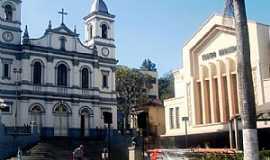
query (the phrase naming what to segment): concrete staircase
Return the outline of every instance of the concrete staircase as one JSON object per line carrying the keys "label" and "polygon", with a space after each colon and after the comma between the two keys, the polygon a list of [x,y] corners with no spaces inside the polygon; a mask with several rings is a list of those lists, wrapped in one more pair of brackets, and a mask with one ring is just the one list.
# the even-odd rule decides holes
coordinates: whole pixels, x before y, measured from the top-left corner
{"label": "concrete staircase", "polygon": [[51,145],[47,143],[42,142],[40,143],[35,146],[22,157],[23,159],[24,160],[54,160],[55,158],[54,153],[53,146],[51,146]]}
{"label": "concrete staircase", "polygon": [[88,139],[81,139],[73,140],[71,139],[58,137],[58,138],[43,140],[24,154],[22,158],[24,159],[22,160],[72,160],[72,154],[73,150],[79,146],[81,144],[83,144],[85,148],[85,160],[99,160],[100,158],[101,152],[105,145],[106,144],[102,141],[92,141]]}

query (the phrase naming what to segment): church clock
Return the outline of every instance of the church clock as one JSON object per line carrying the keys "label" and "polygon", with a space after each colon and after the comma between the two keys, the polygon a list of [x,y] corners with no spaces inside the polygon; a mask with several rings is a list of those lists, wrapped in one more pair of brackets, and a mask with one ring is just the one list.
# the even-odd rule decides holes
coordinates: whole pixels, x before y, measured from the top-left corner
{"label": "church clock", "polygon": [[12,32],[9,32],[7,31],[3,33],[2,36],[3,40],[7,42],[10,42],[14,40],[14,36]]}
{"label": "church clock", "polygon": [[102,47],[102,55],[106,57],[109,55],[109,49],[104,47],[103,49]]}

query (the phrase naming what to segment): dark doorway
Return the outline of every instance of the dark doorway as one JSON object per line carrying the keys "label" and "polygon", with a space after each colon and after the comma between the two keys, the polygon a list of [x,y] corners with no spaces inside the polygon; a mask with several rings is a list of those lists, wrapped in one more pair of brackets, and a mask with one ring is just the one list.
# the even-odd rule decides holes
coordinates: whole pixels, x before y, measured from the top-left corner
{"label": "dark doorway", "polygon": [[81,133],[80,132],[82,138],[83,137],[85,136],[85,116],[83,115],[81,115],[81,131],[80,129]]}

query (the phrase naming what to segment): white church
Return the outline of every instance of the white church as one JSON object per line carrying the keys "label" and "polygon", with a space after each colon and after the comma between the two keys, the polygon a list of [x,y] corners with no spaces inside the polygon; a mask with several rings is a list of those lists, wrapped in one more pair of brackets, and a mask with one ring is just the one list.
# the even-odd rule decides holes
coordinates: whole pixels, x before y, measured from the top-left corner
{"label": "white church", "polygon": [[[21,0],[0,0],[0,40],[0,97],[8,106],[2,112],[2,120],[6,127],[15,127],[19,128],[29,124],[33,121],[37,122],[40,134],[45,137],[62,136],[76,137],[83,136],[90,136],[95,134],[97,128],[102,129],[107,127],[104,121],[103,113],[106,112],[112,113],[112,129],[117,129],[117,114],[115,84],[115,72],[117,61],[115,56],[114,21],[115,16],[109,13],[106,5],[103,0],[94,0],[89,15],[83,18],[85,25],[85,41],[81,41],[78,34],[75,29],[69,29],[65,24],[62,16],[62,22],[58,27],[53,27],[50,21],[43,35],[39,38],[33,38],[29,36],[27,26],[22,33],[21,18]],[[66,14],[63,9],[61,13],[63,17]]]}

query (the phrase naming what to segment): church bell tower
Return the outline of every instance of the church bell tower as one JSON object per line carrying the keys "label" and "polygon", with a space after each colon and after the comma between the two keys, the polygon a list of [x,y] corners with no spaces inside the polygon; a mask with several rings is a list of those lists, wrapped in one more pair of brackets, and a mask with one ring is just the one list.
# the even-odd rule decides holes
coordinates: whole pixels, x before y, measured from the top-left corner
{"label": "church bell tower", "polygon": [[0,42],[2,43],[13,44],[17,45],[21,44],[21,5],[22,1],[20,0],[1,0],[0,3],[0,19],[1,23],[0,28]]}
{"label": "church bell tower", "polygon": [[85,45],[89,47],[93,47],[97,49],[99,56],[101,56],[107,58],[115,58],[114,31],[114,20],[115,16],[109,13],[107,6],[103,0],[93,0],[93,3],[90,12],[90,14],[84,18],[85,22]]}

